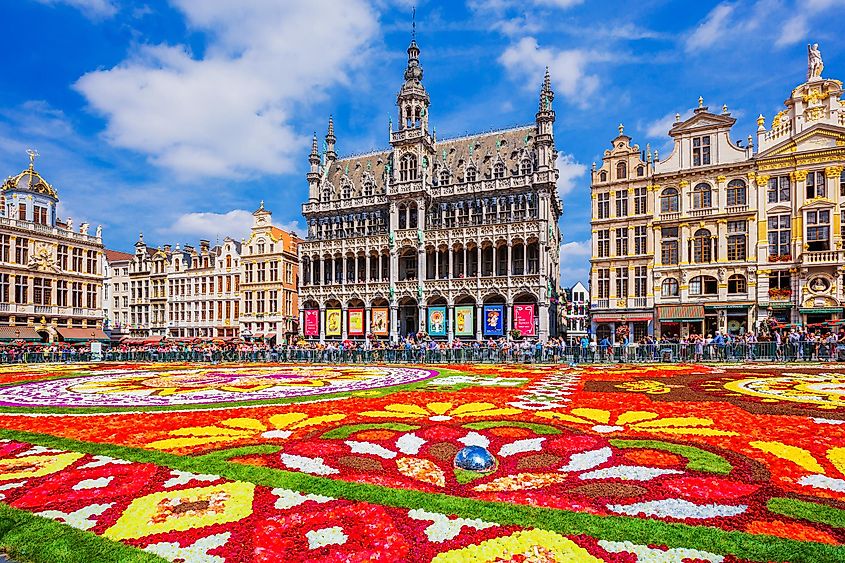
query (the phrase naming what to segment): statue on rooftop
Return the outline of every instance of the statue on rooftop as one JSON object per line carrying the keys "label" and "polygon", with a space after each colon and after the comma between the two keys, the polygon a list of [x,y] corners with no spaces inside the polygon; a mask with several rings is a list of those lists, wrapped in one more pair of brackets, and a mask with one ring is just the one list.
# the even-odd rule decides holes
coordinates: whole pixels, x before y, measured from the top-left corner
{"label": "statue on rooftop", "polygon": [[814,79],[821,78],[821,74],[824,67],[823,62],[818,43],[810,45],[808,43],[808,70],[807,77],[808,81]]}

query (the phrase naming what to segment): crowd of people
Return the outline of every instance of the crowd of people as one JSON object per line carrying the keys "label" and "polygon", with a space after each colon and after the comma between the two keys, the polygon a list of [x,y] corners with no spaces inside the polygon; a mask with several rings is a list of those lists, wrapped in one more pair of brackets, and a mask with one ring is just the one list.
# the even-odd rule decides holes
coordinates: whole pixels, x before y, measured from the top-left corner
{"label": "crowd of people", "polygon": [[845,327],[838,330],[818,331],[795,329],[772,330],[757,334],[751,332],[740,335],[725,334],[718,331],[712,335],[665,336],[659,339],[647,334],[635,340],[624,334],[598,338],[585,336],[579,339],[551,338],[545,341],[528,338],[513,340],[505,337],[483,340],[464,340],[456,338],[451,341],[433,339],[422,333],[392,341],[373,338],[322,342],[297,339],[290,343],[274,344],[233,340],[193,341],[179,340],[141,343],[135,342],[115,343],[93,353],[90,344],[50,343],[11,343],[0,347],[0,363],[70,362],[100,360],[112,361],[253,362],[329,362],[450,363],[483,362],[568,363],[621,362],[663,362],[774,361],[845,361]]}

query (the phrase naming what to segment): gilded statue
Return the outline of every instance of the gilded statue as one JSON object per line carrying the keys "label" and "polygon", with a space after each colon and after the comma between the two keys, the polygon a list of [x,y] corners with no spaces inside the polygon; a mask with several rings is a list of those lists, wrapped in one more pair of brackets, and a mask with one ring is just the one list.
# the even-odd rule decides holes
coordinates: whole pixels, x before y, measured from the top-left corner
{"label": "gilded statue", "polygon": [[823,62],[818,43],[812,44],[813,45],[808,44],[808,72],[807,77],[808,81],[821,77],[821,74],[824,67]]}

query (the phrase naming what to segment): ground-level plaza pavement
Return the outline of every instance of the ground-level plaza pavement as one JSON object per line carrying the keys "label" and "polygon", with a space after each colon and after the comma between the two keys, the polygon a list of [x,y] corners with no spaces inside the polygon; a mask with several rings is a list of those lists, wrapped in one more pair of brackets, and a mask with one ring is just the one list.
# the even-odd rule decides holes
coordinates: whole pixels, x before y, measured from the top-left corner
{"label": "ground-level plaza pavement", "polygon": [[[351,561],[618,561],[622,562],[845,561],[845,381],[839,365],[656,365],[575,367],[531,365],[359,366],[136,364],[4,366],[0,372],[0,549],[19,561],[47,562],[150,561],[221,562]],[[467,446],[482,446],[497,460],[494,471],[479,474],[452,466],[457,452]]]}

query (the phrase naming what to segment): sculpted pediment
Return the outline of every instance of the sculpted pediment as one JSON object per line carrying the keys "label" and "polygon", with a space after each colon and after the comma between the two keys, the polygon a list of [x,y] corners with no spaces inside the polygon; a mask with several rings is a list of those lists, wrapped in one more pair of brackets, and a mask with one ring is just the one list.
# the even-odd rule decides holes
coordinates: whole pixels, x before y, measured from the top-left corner
{"label": "sculpted pediment", "polygon": [[765,151],[760,153],[759,157],[771,157],[805,153],[845,146],[845,129],[829,126],[818,126],[786,140]]}

